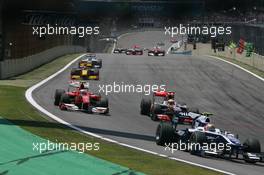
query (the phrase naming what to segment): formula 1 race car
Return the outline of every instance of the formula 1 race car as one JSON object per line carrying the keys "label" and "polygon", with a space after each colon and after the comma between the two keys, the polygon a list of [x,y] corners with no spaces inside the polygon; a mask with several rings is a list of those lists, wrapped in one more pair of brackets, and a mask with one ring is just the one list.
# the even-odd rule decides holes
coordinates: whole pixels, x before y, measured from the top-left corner
{"label": "formula 1 race car", "polygon": [[157,128],[156,133],[156,144],[163,146],[169,146],[173,148],[176,144],[183,144],[187,147],[184,147],[183,151],[188,151],[192,154],[202,156],[213,156],[230,159],[242,159],[249,163],[254,163],[258,162],[263,161],[264,156],[261,152],[261,148],[260,143],[257,139],[248,139],[242,144],[238,138],[238,137],[231,133],[214,127],[210,122],[210,120],[207,115],[201,114],[198,115],[190,112],[185,114],[192,117],[191,128],[181,129],[177,129],[177,126],[180,124],[178,114],[170,118],[164,118],[160,123]]}
{"label": "formula 1 race car", "polygon": [[97,68],[73,68],[71,71],[71,77],[69,77],[73,80],[99,80],[99,69]]}
{"label": "formula 1 race car", "polygon": [[127,49],[125,53],[127,54],[125,55],[143,55],[143,49],[141,49],[138,45],[134,45],[132,49]]}
{"label": "formula 1 race car", "polygon": [[153,93],[152,99],[148,98],[144,98],[141,100],[140,109],[141,114],[144,115],[150,116],[150,118],[154,121],[163,120],[170,115],[171,112],[176,112],[179,114],[181,123],[192,123],[192,117],[184,114],[191,111],[198,114],[199,110],[195,108],[188,108],[186,104],[182,102],[180,102],[176,103],[175,98],[175,92],[159,91]]}
{"label": "formula 1 race car", "polygon": [[69,87],[67,91],[63,89],[56,89],[54,99],[54,105],[59,106],[60,110],[77,111],[81,111],[89,113],[106,114],[110,113],[109,112],[108,99],[106,98],[101,97],[101,95],[92,93],[89,89],[89,85],[85,82],[80,82],[74,81],[69,84]]}
{"label": "formula 1 race car", "polygon": [[102,59],[96,58],[98,57],[94,54],[86,54],[81,60],[78,64],[79,68],[101,68],[102,66]]}
{"label": "formula 1 race car", "polygon": [[165,50],[164,50],[159,47],[155,47],[152,49],[148,50],[148,56],[165,56]]}
{"label": "formula 1 race car", "polygon": [[114,53],[116,54],[121,53],[126,53],[127,49],[123,48],[115,48],[113,52]]}

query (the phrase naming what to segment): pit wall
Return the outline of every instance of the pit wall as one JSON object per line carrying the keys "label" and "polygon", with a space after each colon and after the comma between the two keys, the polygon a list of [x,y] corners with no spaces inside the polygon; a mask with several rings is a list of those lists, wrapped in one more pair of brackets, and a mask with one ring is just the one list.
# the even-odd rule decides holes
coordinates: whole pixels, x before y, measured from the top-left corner
{"label": "pit wall", "polygon": [[3,61],[0,61],[0,79],[5,79],[25,73],[36,68],[57,58],[66,54],[81,53],[83,52],[104,53],[108,51],[111,46],[111,44],[107,42],[103,41],[100,41],[98,37],[93,37],[89,39],[88,43],[89,43],[88,47],[78,46],[67,45],[59,46],[54,47],[33,55],[22,58],[16,59],[7,59]]}
{"label": "pit wall", "polygon": [[264,56],[254,53],[253,53],[251,57],[246,57],[246,52],[245,50],[242,54],[238,54],[236,51],[236,49],[230,49],[227,47],[225,47],[225,51],[223,52],[217,52],[219,51],[214,52],[211,48],[211,44],[206,44],[198,43],[197,46],[196,50],[193,50],[193,45],[188,45],[188,47],[191,51],[192,50],[193,55],[213,55],[230,59],[236,60],[243,63],[251,66],[259,70],[264,71]]}
{"label": "pit wall", "polygon": [[53,60],[61,56],[66,54],[70,54],[84,52],[86,51],[86,48],[79,46],[58,46],[33,55],[18,59],[8,59],[0,62],[0,79],[4,79],[21,74],[22,74],[40,66]]}

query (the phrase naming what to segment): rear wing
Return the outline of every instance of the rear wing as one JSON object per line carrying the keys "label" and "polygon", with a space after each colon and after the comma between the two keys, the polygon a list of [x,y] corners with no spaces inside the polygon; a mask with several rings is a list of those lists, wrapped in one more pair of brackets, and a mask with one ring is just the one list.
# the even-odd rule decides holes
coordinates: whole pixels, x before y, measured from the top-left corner
{"label": "rear wing", "polygon": [[165,97],[169,95],[173,95],[174,97],[175,93],[176,92],[168,91],[169,92],[165,91],[157,91],[153,93],[153,96],[161,97]]}

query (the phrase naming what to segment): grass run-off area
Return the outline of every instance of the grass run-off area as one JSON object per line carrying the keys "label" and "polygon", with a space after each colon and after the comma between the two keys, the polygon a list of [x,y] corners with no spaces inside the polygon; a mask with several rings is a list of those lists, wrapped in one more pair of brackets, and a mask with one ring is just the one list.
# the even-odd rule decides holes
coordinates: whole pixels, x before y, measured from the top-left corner
{"label": "grass run-off area", "polygon": [[72,143],[89,143],[100,142],[100,151],[86,151],[85,153],[95,156],[99,158],[113,162],[147,174],[158,175],[208,175],[221,174],[216,172],[209,170],[184,163],[157,156],[114,144],[103,140],[79,133],[65,126],[48,119],[47,117],[39,112],[27,102],[24,95],[27,88],[48,76],[54,73],[79,55],[76,54],[72,55],[67,55],[59,58],[32,71],[9,80],[0,80],[0,116],[9,120],[13,123],[30,132],[41,137],[55,142]]}

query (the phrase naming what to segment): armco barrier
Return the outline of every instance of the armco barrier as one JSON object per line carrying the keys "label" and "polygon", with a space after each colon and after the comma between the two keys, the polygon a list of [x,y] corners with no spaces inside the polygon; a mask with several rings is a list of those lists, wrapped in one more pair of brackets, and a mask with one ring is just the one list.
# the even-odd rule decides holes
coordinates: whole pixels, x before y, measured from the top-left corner
{"label": "armco barrier", "polygon": [[83,52],[87,51],[86,50],[86,48],[79,46],[59,46],[55,47],[33,55],[18,59],[13,59],[5,60],[0,62],[0,79],[4,79],[21,74],[29,71],[39,66],[55,59],[60,56],[67,54]]}

